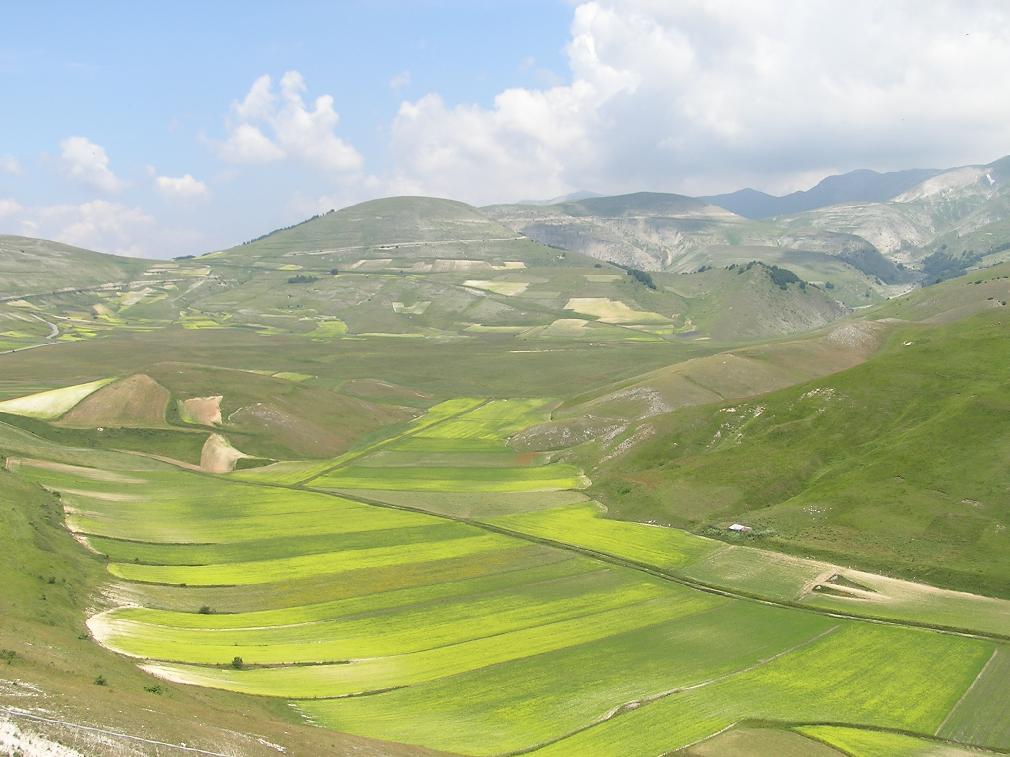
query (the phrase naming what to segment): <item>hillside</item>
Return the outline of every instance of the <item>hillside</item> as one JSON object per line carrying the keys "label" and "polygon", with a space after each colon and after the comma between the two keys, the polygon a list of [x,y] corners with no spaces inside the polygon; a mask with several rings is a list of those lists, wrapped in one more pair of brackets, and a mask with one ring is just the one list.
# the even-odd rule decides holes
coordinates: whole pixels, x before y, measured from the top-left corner
{"label": "hillside", "polygon": [[[811,190],[777,198],[750,190],[724,195],[696,198],[656,193],[641,193],[546,205],[496,205],[483,210],[507,227],[549,245],[648,270],[692,271],[707,266],[725,266],[754,259],[792,269],[802,267],[807,281],[843,280],[838,297],[849,306],[872,304],[907,290],[913,281],[929,282],[958,275],[969,268],[1002,260],[1005,226],[1010,217],[1010,157],[990,163],[944,170],[913,170],[882,174],[864,170],[827,178]],[[739,215],[725,208],[742,210]]]}
{"label": "hillside", "polygon": [[697,199],[674,195],[641,193],[610,198],[598,198],[553,206],[491,206],[483,210],[503,224],[545,244],[652,271],[668,270],[684,273],[711,266],[720,267],[757,260],[791,269],[802,265],[806,281],[844,283],[835,295],[849,306],[862,306],[902,290],[911,277],[882,255],[869,241],[850,233],[818,228],[787,228],[774,221],[748,219]]}
{"label": "hillside", "polygon": [[769,546],[895,571],[909,577],[985,594],[1010,596],[1010,551],[1001,535],[1006,526],[1005,492],[1010,484],[1002,461],[1008,444],[1004,426],[996,420],[1006,411],[1003,387],[1007,381],[1006,308],[996,308],[948,326],[897,326],[882,354],[850,370],[751,400],[698,407],[674,413],[654,425],[656,435],[596,476],[600,492],[616,517],[654,519],[704,531],[736,520],[754,527]]}
{"label": "hillside", "polygon": [[923,267],[923,259],[936,250],[930,248],[944,236],[948,242],[976,231],[987,225],[1010,218],[1010,158],[1003,158],[988,164],[964,167],[943,171],[911,187],[886,202],[877,203],[857,202],[844,203],[778,219],[788,231],[806,233],[821,230],[852,234],[867,240],[894,262],[918,268]]}
{"label": "hillside", "polygon": [[51,241],[18,236],[0,235],[0,298],[10,298],[21,294],[47,292],[68,288],[85,288],[120,282],[139,276],[153,262],[95,252]]}
{"label": "hillside", "polygon": [[318,266],[378,257],[380,251],[388,258],[459,258],[483,259],[511,249],[522,250],[522,245],[508,244],[517,241],[516,234],[489,219],[472,207],[457,201],[426,197],[395,197],[369,201],[339,210],[333,210],[287,228],[274,231],[242,245],[200,257],[204,261],[253,263],[270,261]]}
{"label": "hillside", "polygon": [[[23,302],[0,304],[0,318],[10,323],[0,334],[0,345],[13,349],[175,327],[191,330],[238,328],[266,337],[287,334],[323,346],[341,338],[508,339],[527,344],[561,340],[599,344],[630,342],[741,341],[792,333],[835,319],[846,312],[835,300],[854,306],[868,301],[863,280],[847,281],[844,271],[834,270],[816,286],[779,287],[765,278],[755,279],[753,289],[721,285],[740,281],[710,273],[651,277],[576,253],[549,247],[503,227],[471,206],[447,200],[414,197],[377,200],[331,212],[227,250],[152,264],[128,281],[106,291],[78,291],[36,295]],[[690,212],[694,201],[668,196],[634,196],[617,203],[608,198],[570,203],[571,212],[606,211],[628,217],[643,203],[662,212]],[[800,272],[803,279],[823,273],[808,266]]]}

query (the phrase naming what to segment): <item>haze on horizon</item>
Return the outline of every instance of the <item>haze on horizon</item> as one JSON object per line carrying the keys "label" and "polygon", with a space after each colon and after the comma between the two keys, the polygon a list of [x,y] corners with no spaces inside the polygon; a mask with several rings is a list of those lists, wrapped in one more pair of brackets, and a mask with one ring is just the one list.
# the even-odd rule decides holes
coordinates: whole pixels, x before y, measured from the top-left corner
{"label": "haze on horizon", "polygon": [[1010,152],[1010,82],[998,73],[1010,69],[1010,9],[1002,2],[774,2],[607,0],[579,3],[368,2],[364,3],[230,6],[184,3],[161,9],[114,3],[84,10],[67,2],[7,8],[8,32],[0,48],[4,101],[9,113],[0,150],[0,232],[43,237],[105,251],[158,258],[224,247],[330,208],[388,194],[441,195],[475,204],[547,198],[585,189],[608,194],[645,190],[705,194],[752,187],[778,194],[809,187],[824,176],[859,168],[887,170],[987,162]]}

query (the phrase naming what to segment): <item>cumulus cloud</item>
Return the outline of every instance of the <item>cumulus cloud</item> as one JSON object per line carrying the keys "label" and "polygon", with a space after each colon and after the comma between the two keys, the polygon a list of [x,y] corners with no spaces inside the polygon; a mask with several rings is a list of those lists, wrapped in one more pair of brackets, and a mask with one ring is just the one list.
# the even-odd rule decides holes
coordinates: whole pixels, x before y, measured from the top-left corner
{"label": "cumulus cloud", "polygon": [[285,157],[285,152],[275,144],[257,127],[247,123],[240,123],[232,129],[225,142],[221,145],[220,152],[221,157],[230,162],[239,163],[264,163],[279,160]]}
{"label": "cumulus cloud", "polygon": [[1000,0],[918,2],[914,0],[836,2],[832,0],[682,0],[595,0],[576,7],[566,50],[569,71],[564,85],[503,90],[490,107],[447,103],[436,93],[403,103],[391,126],[392,189],[446,195],[481,202],[551,196],[582,188],[622,191],[651,188],[702,194],[750,184],[784,192],[827,172],[864,166],[880,168],[944,166],[995,158],[1010,151],[1010,79],[993,74],[1010,68],[1010,9]]}
{"label": "cumulus cloud", "polygon": [[165,226],[143,209],[117,202],[100,199],[78,204],[62,204],[35,206],[24,205],[12,199],[0,200],[0,217],[3,232],[54,240],[88,249],[138,257],[166,257],[206,250],[206,238],[203,234],[174,225]]}
{"label": "cumulus cloud", "polygon": [[333,172],[353,172],[361,169],[363,161],[359,152],[336,134],[339,118],[331,95],[320,95],[308,106],[303,97],[307,88],[302,75],[296,71],[287,71],[276,88],[270,75],[263,75],[256,80],[243,100],[232,105],[228,136],[220,146],[219,153],[223,159],[237,163],[261,163],[290,158]]}
{"label": "cumulus cloud", "polygon": [[124,184],[109,168],[109,158],[103,147],[82,136],[74,136],[63,140],[60,144],[62,167],[68,176],[92,188],[109,193],[115,193],[122,189]]}
{"label": "cumulus cloud", "polygon": [[19,162],[15,157],[8,155],[0,155],[0,173],[4,173],[14,175],[19,175],[21,172],[21,167]]}
{"label": "cumulus cloud", "polygon": [[194,199],[206,197],[209,191],[205,183],[196,179],[188,173],[180,177],[157,176],[155,180],[155,186],[165,197],[181,199]]}
{"label": "cumulus cloud", "polygon": [[105,200],[95,200],[80,204],[66,204],[42,206],[24,206],[12,200],[0,202],[0,212],[6,227],[15,229],[23,235],[50,239],[90,249],[144,257],[149,251],[147,242],[157,228],[154,218],[139,208]]}

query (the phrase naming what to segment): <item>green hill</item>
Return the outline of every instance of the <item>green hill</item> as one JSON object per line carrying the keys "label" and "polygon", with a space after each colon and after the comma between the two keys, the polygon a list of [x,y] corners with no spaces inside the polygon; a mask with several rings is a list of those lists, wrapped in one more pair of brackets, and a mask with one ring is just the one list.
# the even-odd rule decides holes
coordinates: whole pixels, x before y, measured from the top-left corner
{"label": "green hill", "polygon": [[1010,379],[1010,344],[1006,339],[1007,311],[1001,307],[946,326],[906,325],[894,330],[883,353],[849,370],[751,400],[695,407],[676,412],[657,422],[655,436],[597,473],[599,491],[615,516],[640,520],[654,519],[704,531],[739,521],[755,528],[759,543],[886,571],[891,570],[915,579],[993,595],[1010,596],[1010,546],[1005,537],[1010,474],[1005,464],[1010,445],[1002,418],[1008,410],[1005,388]]}
{"label": "green hill", "polygon": [[202,261],[249,263],[267,261],[312,265],[311,267],[372,258],[435,258],[439,257],[484,259],[493,258],[498,251],[522,250],[523,245],[508,244],[518,241],[515,233],[496,223],[469,205],[457,201],[426,197],[394,197],[370,201],[339,210],[330,211],[284,229],[277,230],[233,248],[201,257]]}
{"label": "green hill", "polygon": [[0,235],[0,297],[11,297],[22,294],[48,292],[68,288],[96,287],[103,284],[123,282],[139,275],[154,263],[147,261],[100,253],[55,242],[25,237]]}

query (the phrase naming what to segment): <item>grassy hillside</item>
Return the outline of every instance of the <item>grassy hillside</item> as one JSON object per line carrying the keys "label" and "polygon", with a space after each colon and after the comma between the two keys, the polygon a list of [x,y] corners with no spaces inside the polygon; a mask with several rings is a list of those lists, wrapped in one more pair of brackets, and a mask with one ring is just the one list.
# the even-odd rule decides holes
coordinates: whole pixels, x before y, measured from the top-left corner
{"label": "grassy hillside", "polygon": [[1010,480],[1004,463],[1010,444],[1000,418],[1007,409],[1004,387],[1010,378],[1006,312],[1001,308],[945,327],[909,326],[895,330],[882,354],[848,371],[742,403],[691,408],[668,416],[655,436],[593,477],[615,516],[643,520],[654,518],[694,529],[721,528],[736,520],[751,525],[769,546],[815,554],[967,590],[1010,597],[1010,547],[1004,537]]}
{"label": "grassy hillside", "polygon": [[469,244],[481,252],[483,244],[513,240],[516,235],[464,203],[451,200],[425,197],[397,197],[370,201],[339,210],[334,210],[287,228],[275,231],[231,249],[211,254],[213,260],[245,263],[286,257],[286,262],[303,262],[314,258],[327,262],[366,257],[376,247],[382,247],[386,253],[402,249],[408,257],[417,254],[425,257],[426,247],[435,249]]}
{"label": "grassy hillside", "polygon": [[108,283],[122,282],[140,275],[152,262],[99,253],[55,242],[24,237],[0,235],[0,298],[30,293],[48,292],[66,288],[93,287]]}

